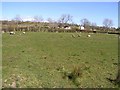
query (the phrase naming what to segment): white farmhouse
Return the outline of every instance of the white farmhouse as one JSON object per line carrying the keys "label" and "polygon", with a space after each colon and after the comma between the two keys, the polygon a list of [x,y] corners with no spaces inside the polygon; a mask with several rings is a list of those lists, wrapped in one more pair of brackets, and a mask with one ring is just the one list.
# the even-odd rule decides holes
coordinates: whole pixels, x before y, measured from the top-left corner
{"label": "white farmhouse", "polygon": [[82,26],[79,28],[82,30],[86,29]]}
{"label": "white farmhouse", "polygon": [[71,29],[71,27],[69,26],[64,26],[64,29]]}

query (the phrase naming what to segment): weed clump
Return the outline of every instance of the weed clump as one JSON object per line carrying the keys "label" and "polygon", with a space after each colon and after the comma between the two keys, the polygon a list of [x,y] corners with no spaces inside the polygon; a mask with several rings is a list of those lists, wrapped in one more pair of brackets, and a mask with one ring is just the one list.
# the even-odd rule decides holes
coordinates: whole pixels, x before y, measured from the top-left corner
{"label": "weed clump", "polygon": [[68,79],[72,80],[76,80],[78,78],[82,76],[82,69],[81,71],[80,67],[74,67],[72,72],[68,74]]}
{"label": "weed clump", "polygon": [[66,78],[74,83],[74,85],[79,86],[80,84],[81,83],[77,80],[82,77],[82,71],[80,67],[75,66],[71,71],[64,70],[66,69],[64,68],[59,69],[63,74],[62,78],[65,79],[66,79]]}

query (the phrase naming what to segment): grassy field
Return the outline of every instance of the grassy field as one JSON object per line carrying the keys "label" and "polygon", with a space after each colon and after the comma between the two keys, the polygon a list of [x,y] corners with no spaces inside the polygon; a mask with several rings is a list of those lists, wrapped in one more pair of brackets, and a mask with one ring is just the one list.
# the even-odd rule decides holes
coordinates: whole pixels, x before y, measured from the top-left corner
{"label": "grassy field", "polygon": [[117,74],[118,51],[118,40],[117,35],[99,34],[91,34],[91,37],[85,37],[88,35],[85,33],[81,33],[81,37],[77,37],[77,36],[76,32],[75,34],[74,32],[75,38],[72,37],[71,33],[59,33],[37,32],[27,32],[24,36],[24,34],[20,35],[20,32],[16,32],[16,34],[12,36],[11,34],[11,37],[8,33],[4,33],[2,36],[2,59],[2,66],[3,83],[3,87],[11,87],[14,81],[16,83],[15,87],[30,88],[28,87],[47,88],[57,88],[55,87],[64,88],[75,88],[79,87],[84,88],[94,88],[98,87],[103,88],[101,87],[107,88],[118,87],[106,79],[107,78],[115,79]]}

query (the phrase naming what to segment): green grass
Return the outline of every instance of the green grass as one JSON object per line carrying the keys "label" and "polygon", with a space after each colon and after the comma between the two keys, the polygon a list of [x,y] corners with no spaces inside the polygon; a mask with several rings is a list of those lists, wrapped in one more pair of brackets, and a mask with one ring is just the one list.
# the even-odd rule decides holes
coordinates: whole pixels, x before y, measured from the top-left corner
{"label": "green grass", "polygon": [[[20,35],[19,36],[20,32],[16,32],[16,34],[12,36],[11,36],[7,33],[3,34],[2,37],[2,45],[3,43],[2,52],[2,63],[3,86],[5,87],[9,87],[9,83],[10,84],[14,81],[16,81],[18,87],[26,88],[31,87],[53,88],[57,87],[62,88],[75,88],[79,87],[90,88],[102,87],[107,88],[117,87],[106,79],[106,78],[110,78],[115,79],[117,74],[117,67],[118,66],[113,63],[117,63],[118,59],[118,40],[117,35],[97,34],[91,34],[91,38],[85,37],[88,35],[84,33],[81,33],[82,37],[77,37],[77,33],[74,33],[76,37],[74,38],[72,37],[71,33],[58,33],[36,32],[28,32],[24,35]],[[77,77],[74,81],[68,78],[63,78],[64,74],[64,73],[68,73],[73,71],[75,67],[80,67],[80,73],[82,73],[81,77]]]}

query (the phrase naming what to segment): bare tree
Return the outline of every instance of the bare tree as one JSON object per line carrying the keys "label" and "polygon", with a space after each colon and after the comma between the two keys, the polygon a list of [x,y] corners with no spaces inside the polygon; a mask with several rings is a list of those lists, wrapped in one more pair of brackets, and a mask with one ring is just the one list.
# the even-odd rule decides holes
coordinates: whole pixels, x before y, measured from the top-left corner
{"label": "bare tree", "polygon": [[52,22],[55,21],[50,18],[48,18],[47,20],[48,22]]}
{"label": "bare tree", "polygon": [[13,19],[13,20],[18,21],[22,21],[22,19],[20,15],[16,15]]}
{"label": "bare tree", "polygon": [[38,30],[39,32],[42,26],[43,17],[41,16],[34,16],[34,22],[36,22],[35,28],[36,27],[38,27]]}
{"label": "bare tree", "polygon": [[113,26],[113,21],[110,19],[104,19],[103,23],[103,27],[104,26],[107,28],[111,28],[109,27]]}
{"label": "bare tree", "polygon": [[58,25],[56,21],[50,18],[47,19],[47,20],[49,23],[50,28],[56,28]]}
{"label": "bare tree", "polygon": [[90,26],[91,23],[90,22],[88,19],[85,18],[81,20],[81,24],[84,26]]}
{"label": "bare tree", "polygon": [[47,21],[49,22],[49,26],[50,28],[54,27],[53,23],[54,21],[50,18],[48,18]]}
{"label": "bare tree", "polygon": [[89,28],[91,24],[89,20],[85,18],[81,20],[81,23],[85,28],[89,29]]}
{"label": "bare tree", "polygon": [[19,16],[21,15],[16,15],[13,19],[13,20],[16,24],[17,25],[17,29],[18,31],[19,24],[22,20],[23,19]]}
{"label": "bare tree", "polygon": [[43,21],[43,17],[41,16],[34,16],[34,22],[42,22]]}
{"label": "bare tree", "polygon": [[98,25],[94,22],[92,23],[91,24],[92,29],[93,31],[96,27]]}
{"label": "bare tree", "polygon": [[61,15],[61,16],[58,21],[58,23],[61,23],[62,25],[72,22],[72,18],[74,18],[69,14],[65,14]]}

